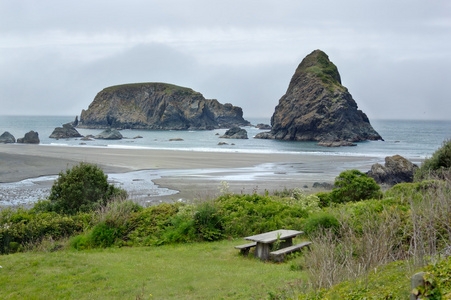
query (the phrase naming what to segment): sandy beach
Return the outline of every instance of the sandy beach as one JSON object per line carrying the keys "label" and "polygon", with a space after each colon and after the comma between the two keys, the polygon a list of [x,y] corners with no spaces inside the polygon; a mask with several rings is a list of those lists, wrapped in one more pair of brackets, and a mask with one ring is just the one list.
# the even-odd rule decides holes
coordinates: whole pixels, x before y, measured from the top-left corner
{"label": "sandy beach", "polygon": [[[371,157],[308,155],[302,154],[263,154],[216,152],[173,151],[167,150],[102,148],[86,147],[69,147],[36,145],[0,144],[0,184],[13,183],[32,178],[54,175],[80,162],[94,163],[100,166],[110,177],[114,174],[126,175],[122,181],[131,181],[129,185],[125,184],[124,188],[130,187],[129,193],[140,201],[153,204],[163,202],[211,198],[217,195],[227,182],[230,191],[236,193],[271,192],[288,188],[300,188],[310,192],[314,182],[332,182],[341,171],[348,169],[358,169],[366,172],[374,162],[379,162],[377,158]],[[158,192],[150,192],[155,187],[172,191],[169,195]],[[149,190],[142,183],[140,188],[134,188],[133,183],[137,184],[148,180]],[[37,184],[51,186],[53,180],[45,181]],[[8,193],[4,192],[2,197],[6,198]]]}

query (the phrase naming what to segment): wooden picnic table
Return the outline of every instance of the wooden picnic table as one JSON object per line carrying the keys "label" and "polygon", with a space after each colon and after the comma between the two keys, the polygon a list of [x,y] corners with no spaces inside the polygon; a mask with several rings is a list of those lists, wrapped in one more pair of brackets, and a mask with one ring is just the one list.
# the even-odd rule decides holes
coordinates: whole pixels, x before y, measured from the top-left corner
{"label": "wooden picnic table", "polygon": [[276,241],[280,241],[280,247],[285,248],[293,245],[292,238],[304,233],[302,231],[290,230],[281,229],[273,231],[246,237],[244,239],[256,242],[255,257],[259,257],[262,260],[268,260],[270,255],[270,251],[271,245],[275,243]]}

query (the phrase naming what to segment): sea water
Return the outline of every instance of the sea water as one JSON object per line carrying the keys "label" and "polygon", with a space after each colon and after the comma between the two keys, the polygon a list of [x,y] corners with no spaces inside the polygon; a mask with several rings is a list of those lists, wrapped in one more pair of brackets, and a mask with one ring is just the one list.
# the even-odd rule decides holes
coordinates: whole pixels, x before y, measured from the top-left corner
{"label": "sea water", "polygon": [[[252,138],[261,131],[253,126],[243,127],[247,130],[249,139],[223,139],[219,137],[225,133],[226,129],[208,130],[121,130],[124,140],[102,140],[84,141],[78,138],[64,139],[53,139],[49,138],[55,127],[60,127],[64,124],[73,121],[75,117],[63,116],[0,116],[0,134],[7,130],[17,138],[22,137],[31,130],[38,132],[41,145],[50,147],[54,145],[72,147],[95,147],[137,149],[160,149],[185,151],[232,152],[251,153],[306,154],[332,157],[336,155],[371,157],[370,161],[383,163],[385,157],[399,154],[418,164],[425,158],[429,157],[447,140],[451,138],[451,121],[395,120],[372,120],[372,125],[385,141],[369,141],[356,143],[356,147],[329,148],[318,146],[316,142],[297,142],[256,139]],[[214,180],[219,180],[215,174],[221,174],[221,180],[227,181],[240,180],[254,180],[254,176],[271,176],[278,167],[284,169],[280,173],[281,181],[287,176],[298,176],[301,172],[304,180],[309,176],[308,172],[269,164],[263,164],[255,167],[229,170],[227,174],[222,170],[145,170],[120,174],[108,174],[109,181],[129,192],[135,200],[145,203],[157,204],[160,196],[174,195],[179,192],[157,186],[152,181],[163,176],[201,176]],[[52,182],[56,179],[55,175],[36,178],[30,178],[19,182],[7,183],[0,183],[0,207],[20,205],[28,205],[48,196]],[[78,129],[81,135],[98,135],[102,129]],[[268,119],[249,119],[252,124],[269,123]],[[224,141],[227,145],[217,145]],[[290,170],[296,174],[289,174]],[[352,168],[356,166],[346,165]]]}
{"label": "sea water", "polygon": [[[125,139],[117,140],[103,140],[83,141],[77,138],[65,139],[55,139],[49,138],[54,129],[74,120],[76,118],[69,116],[0,116],[0,134],[7,130],[17,138],[23,137],[25,133],[31,130],[37,131],[42,145],[52,145],[78,147],[103,147],[137,149],[149,149],[195,151],[224,152],[296,154],[366,156],[382,158],[398,154],[415,162],[431,156],[445,141],[451,138],[451,121],[401,120],[372,120],[371,123],[374,129],[383,137],[384,141],[372,141],[358,142],[356,147],[348,147],[330,148],[318,146],[316,142],[299,142],[258,139],[252,138],[261,131],[253,126],[242,127],[247,130],[249,139],[223,139],[219,137],[225,133],[226,129],[204,130],[120,130]],[[89,129],[77,128],[81,135],[98,135],[102,129]],[[248,119],[253,124],[264,123],[269,124],[269,119],[263,118],[259,119]],[[224,141],[227,145],[218,145]]]}

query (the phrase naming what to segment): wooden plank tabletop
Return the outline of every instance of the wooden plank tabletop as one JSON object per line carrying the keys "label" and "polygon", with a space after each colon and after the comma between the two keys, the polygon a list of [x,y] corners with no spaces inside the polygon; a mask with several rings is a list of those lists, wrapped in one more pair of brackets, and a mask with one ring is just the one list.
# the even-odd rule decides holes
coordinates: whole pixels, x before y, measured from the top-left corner
{"label": "wooden plank tabletop", "polygon": [[279,239],[280,240],[288,239],[304,233],[301,231],[291,230],[279,229],[281,230],[277,230],[260,234],[247,237],[243,238],[246,240],[249,240],[261,243],[273,243]]}

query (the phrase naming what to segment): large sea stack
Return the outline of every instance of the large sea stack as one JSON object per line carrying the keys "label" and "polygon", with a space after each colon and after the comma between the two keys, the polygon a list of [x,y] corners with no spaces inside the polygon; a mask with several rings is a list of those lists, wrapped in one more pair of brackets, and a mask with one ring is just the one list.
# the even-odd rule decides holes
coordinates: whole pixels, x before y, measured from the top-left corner
{"label": "large sea stack", "polygon": [[172,130],[229,128],[233,126],[247,126],[251,124],[244,119],[242,109],[231,104],[222,104],[215,100],[205,99],[202,94],[189,88],[163,83],[137,83],[109,87],[99,92],[87,110],[83,110],[77,127],[88,128],[111,128],[123,129],[127,128],[134,129],[151,129]]}
{"label": "large sea stack", "polygon": [[341,142],[345,145],[354,142],[369,140],[382,140],[381,136],[373,129],[366,114],[359,110],[356,103],[347,89],[341,83],[341,79],[337,68],[323,51],[315,50],[303,59],[292,78],[286,93],[280,100],[271,119],[272,128],[270,132],[259,133],[256,138],[276,139],[302,141],[337,142]]}

